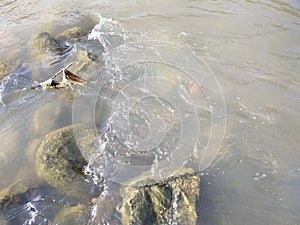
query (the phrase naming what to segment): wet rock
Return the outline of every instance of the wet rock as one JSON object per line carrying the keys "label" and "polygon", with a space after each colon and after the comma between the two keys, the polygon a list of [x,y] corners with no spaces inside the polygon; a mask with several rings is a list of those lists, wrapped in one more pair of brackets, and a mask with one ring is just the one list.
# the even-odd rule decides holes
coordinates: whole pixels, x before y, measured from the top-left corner
{"label": "wet rock", "polygon": [[58,54],[59,55],[63,55],[66,51],[68,49],[75,43],[81,41],[83,37],[87,35],[87,32],[82,29],[81,27],[77,26],[70,28],[60,33],[54,37],[49,33],[47,32],[40,32],[35,39],[35,46],[37,46],[42,52]]}
{"label": "wet rock", "polygon": [[[5,189],[0,192],[0,224],[8,224],[12,225],[17,224],[48,224],[47,219],[48,217],[53,218],[56,213],[62,208],[62,205],[57,205],[51,203],[60,201],[61,204],[63,204],[60,200],[63,198],[63,194],[58,192],[44,182],[39,179],[31,179],[20,179],[13,183]],[[45,208],[46,205],[47,210],[43,211]],[[44,212],[41,214],[38,212]]]}
{"label": "wet rock", "polygon": [[86,33],[85,33],[83,29],[77,26],[74,27],[69,29],[61,33],[56,36],[56,40],[61,43],[66,42],[72,42],[72,43],[80,41],[82,37],[83,37],[88,34]]}
{"label": "wet rock", "polygon": [[69,104],[64,101],[64,102],[59,99],[63,96],[55,96],[56,101],[49,103],[42,104],[42,106],[36,110],[32,118],[30,128],[30,132],[32,136],[27,148],[26,154],[30,162],[35,162],[35,156],[38,148],[41,142],[42,138],[50,132],[63,127],[71,123],[71,103]]}
{"label": "wet rock", "polygon": [[13,63],[9,62],[10,61],[6,61],[4,62],[0,62],[0,80],[4,77],[9,74],[13,71],[14,67]]}
{"label": "wet rock", "polygon": [[[48,62],[55,63],[60,62],[67,58],[69,61],[73,62],[72,69],[73,74],[80,73],[79,75],[84,77],[90,73],[87,70],[89,66],[93,65],[98,58],[98,56],[91,51],[93,50],[87,50],[86,47],[81,45],[81,41],[86,34],[80,27],[73,27],[57,35],[54,39],[49,33],[45,32],[40,33],[35,40],[35,44],[32,52],[35,58],[40,58],[44,63]],[[97,71],[94,68],[93,71]],[[83,72],[86,72],[84,75]]]}
{"label": "wet rock", "polygon": [[76,47],[73,52],[74,52],[74,55],[70,56],[74,59],[72,61],[74,62],[72,66],[74,68],[73,72],[77,74],[83,75],[83,72],[86,72],[89,66],[93,65],[95,60],[99,59],[98,58],[96,55],[84,49],[79,46],[76,46]]}
{"label": "wet rock", "polygon": [[36,45],[41,51],[46,52],[52,52],[62,54],[67,48],[67,46],[65,46],[60,43],[55,39],[47,32],[42,32],[36,37],[35,42]]}
{"label": "wet rock", "polygon": [[[72,125],[50,132],[43,140],[37,151],[35,159],[35,166],[37,174],[51,185],[59,190],[63,191],[75,196],[91,198],[98,196],[100,191],[98,186],[93,183],[82,171],[87,164],[80,151],[76,142],[73,131],[74,126]],[[85,140],[89,143],[93,143],[95,140],[89,129],[77,129],[77,134],[81,137],[85,137]]]}
{"label": "wet rock", "polygon": [[60,225],[78,225],[87,224],[88,218],[88,210],[86,205],[80,204],[79,205],[71,207],[64,207],[56,216],[53,221],[53,224]]}
{"label": "wet rock", "polygon": [[184,225],[187,224],[191,225],[196,223],[197,219],[196,208],[196,201],[200,192],[200,178],[194,172],[190,172],[177,175],[169,178],[167,181],[156,184],[143,186],[143,187],[126,187],[122,206],[120,210],[123,224],[164,224],[171,224],[175,223]]}
{"label": "wet rock", "polygon": [[42,32],[36,36],[35,41],[35,45],[43,52],[49,53],[49,52],[60,55],[64,54],[68,48],[69,48],[75,43],[80,41],[86,34],[83,30],[82,28],[75,26],[75,27],[68,29],[65,31],[59,34],[55,37],[53,37],[50,33],[46,32]]}
{"label": "wet rock", "polygon": [[18,180],[5,189],[0,192],[0,212],[5,212],[9,210],[22,205],[28,202],[37,195],[38,195],[39,191],[40,184],[37,182],[33,180]]}

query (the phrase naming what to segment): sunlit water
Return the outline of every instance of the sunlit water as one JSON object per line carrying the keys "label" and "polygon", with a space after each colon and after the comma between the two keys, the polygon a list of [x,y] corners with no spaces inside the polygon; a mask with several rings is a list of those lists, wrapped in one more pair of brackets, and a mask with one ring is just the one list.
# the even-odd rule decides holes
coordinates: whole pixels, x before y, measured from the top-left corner
{"label": "sunlit water", "polygon": [[[30,40],[42,31],[47,31],[56,34],[74,25],[84,27],[90,34],[89,39],[81,43],[85,48],[94,50],[95,54],[100,55],[99,65],[92,66],[86,75],[89,79],[108,84],[101,89],[97,100],[101,110],[101,118],[96,118],[97,126],[110,136],[110,128],[106,121],[110,114],[112,100],[116,99],[117,91],[141,74],[148,75],[157,74],[176,83],[183,91],[179,97],[183,99],[188,91],[199,113],[201,146],[208,141],[211,119],[207,96],[198,93],[198,88],[193,85],[183,72],[169,65],[155,62],[130,65],[124,68],[122,76],[118,76],[118,68],[110,68],[105,61],[117,46],[136,41],[157,41],[170,43],[194,53],[208,65],[217,80],[224,96],[227,111],[225,136],[218,155],[212,165],[201,173],[201,196],[198,205],[198,224],[235,224],[278,224],[297,225],[300,220],[300,155],[299,151],[300,115],[300,93],[299,89],[300,55],[300,4],[297,0],[273,1],[182,1],[178,0],[156,1],[63,1],[38,1],[22,2],[5,0],[0,2],[1,24],[1,61],[13,61],[19,66],[15,72],[2,80],[0,110],[0,161],[0,189],[4,188],[17,179],[33,176],[33,167],[25,150],[37,144],[48,132],[72,123],[73,94],[63,90],[39,90],[19,91],[37,81],[45,80],[77,56],[76,45],[66,58],[51,65],[55,59],[46,55],[41,55]],[[172,106],[165,102],[149,98],[143,104],[136,104],[134,109],[140,112],[140,117],[122,118],[140,126],[131,128],[133,132],[143,134],[142,139],[149,135],[146,118],[161,116],[167,122],[160,129],[170,128],[163,143],[165,148],[172,148],[176,143],[173,138],[178,136],[182,127],[169,121],[176,121],[181,116],[172,111]],[[30,218],[34,218],[41,223],[55,214],[56,200],[61,204],[71,204],[72,199],[61,197],[52,189],[40,194],[45,198],[35,205],[44,217],[35,217],[28,206],[18,209],[19,215],[26,211],[25,216],[19,216],[25,223],[30,224]],[[126,150],[115,153],[119,160],[134,165],[152,163],[155,157],[165,157],[164,152],[158,150],[145,161],[136,160],[129,161]],[[101,215],[105,215],[99,204],[92,212],[90,221],[101,224]],[[147,92],[147,84],[138,90],[130,89],[122,94],[129,94]],[[178,62],[185,60],[182,54],[169,47],[170,55],[178,56]],[[172,87],[160,83],[156,86],[168,90],[170,95],[174,94]],[[106,138],[112,150],[118,149],[113,138]],[[77,91],[74,98],[84,96],[88,98],[88,94]],[[37,116],[35,112],[45,106],[44,112]],[[150,108],[155,100],[158,112]],[[116,111],[113,118],[119,118],[123,114]],[[85,121],[90,115],[74,119]],[[107,190],[103,194],[103,199],[111,191]],[[206,83],[199,84],[205,89]],[[191,62],[190,67],[196,66]],[[191,129],[190,133],[197,132]]]}

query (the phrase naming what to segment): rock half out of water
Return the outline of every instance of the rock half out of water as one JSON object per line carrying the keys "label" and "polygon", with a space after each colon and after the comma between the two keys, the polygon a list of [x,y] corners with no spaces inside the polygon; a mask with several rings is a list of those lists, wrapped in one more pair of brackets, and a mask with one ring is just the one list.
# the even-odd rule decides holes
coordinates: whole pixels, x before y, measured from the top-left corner
{"label": "rock half out of water", "polygon": [[194,173],[190,169],[170,178],[163,182],[151,185],[140,187],[125,187],[123,203],[120,211],[123,224],[164,224],[187,224],[192,225],[197,223],[196,202],[200,193],[200,178]]}

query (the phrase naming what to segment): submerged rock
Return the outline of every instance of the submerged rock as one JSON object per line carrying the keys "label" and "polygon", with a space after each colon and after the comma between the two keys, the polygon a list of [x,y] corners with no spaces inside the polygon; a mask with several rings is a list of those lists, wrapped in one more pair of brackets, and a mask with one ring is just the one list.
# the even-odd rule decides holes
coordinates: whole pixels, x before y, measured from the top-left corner
{"label": "submerged rock", "polygon": [[[95,67],[92,71],[96,71],[100,67],[94,63],[100,57],[95,53],[94,53],[92,48],[88,49],[88,48],[84,43],[85,37],[87,34],[79,27],[75,26],[59,34],[55,38],[47,32],[43,32],[38,35],[35,39],[34,44],[32,48],[33,49],[32,53],[34,57],[39,58],[44,62],[52,62],[49,64],[53,64],[64,61],[67,57],[69,61],[73,62],[72,69],[71,69],[74,74],[79,73],[80,76],[84,75],[88,75],[91,71],[87,71],[88,67],[92,65]],[[36,79],[39,77],[35,75]]]}
{"label": "submerged rock", "polygon": [[64,207],[56,216],[53,221],[53,224],[58,225],[80,225],[87,224],[88,220],[88,209],[86,205],[80,204],[79,205],[71,207]]}
{"label": "submerged rock", "polygon": [[189,172],[171,177],[166,181],[161,183],[139,187],[126,187],[122,206],[120,210],[123,224],[150,224],[148,225],[157,224],[171,224],[175,223],[184,225],[187,224],[191,225],[196,223],[197,219],[196,206],[196,201],[200,193],[200,178],[195,173]]}
{"label": "submerged rock", "polygon": [[38,194],[40,185],[39,183],[32,180],[19,180],[13,183],[5,189],[0,192],[0,213],[4,213],[9,210],[22,205],[28,202]]}
{"label": "submerged rock", "polygon": [[34,59],[38,59],[45,60],[49,62],[49,59],[53,63],[61,61],[68,56],[75,44],[75,43],[79,41],[86,35],[80,27],[75,26],[75,27],[69,29],[59,34],[54,37],[54,35],[46,31],[34,35],[29,43],[30,49],[34,50],[31,53]]}
{"label": "submerged rock", "polygon": [[41,51],[46,52],[52,52],[56,53],[61,54],[67,49],[67,46],[65,46],[60,43],[55,39],[47,32],[42,32],[36,37],[35,42],[36,45]]}
{"label": "submerged rock", "polygon": [[75,26],[75,27],[68,29],[65,31],[57,35],[56,38],[57,41],[62,43],[63,42],[72,42],[72,43],[80,41],[81,39],[82,38],[87,35],[81,27]]}
{"label": "submerged rock", "polygon": [[8,61],[3,61],[5,62],[0,62],[0,80],[4,77],[12,72],[14,68],[14,64],[12,62]]}
{"label": "submerged rock", "polygon": [[81,75],[83,73],[81,72],[86,72],[89,66],[94,65],[94,63],[98,58],[98,56],[89,51],[85,50],[86,49],[79,47],[81,46],[76,46],[73,57],[74,57],[74,62],[72,66],[76,69],[74,69],[73,72],[77,74],[77,73]]}
{"label": "submerged rock", "polygon": [[61,55],[64,54],[67,49],[75,43],[81,41],[81,39],[87,35],[87,32],[82,29],[81,27],[75,26],[64,31],[53,37],[53,35],[48,32],[42,32],[40,33],[35,37],[34,44],[41,52],[52,52],[52,53]]}
{"label": "submerged rock", "polygon": [[[92,198],[98,196],[100,192],[99,187],[83,173],[83,169],[87,164],[80,151],[76,142],[73,131],[74,126],[68,126],[49,133],[43,140],[37,151],[35,159],[35,166],[37,174],[52,186],[60,190],[75,196]],[[85,137],[86,142],[93,143],[95,140],[92,132],[88,129],[77,130],[79,135]]]}
{"label": "submerged rock", "polygon": [[36,36],[35,41],[35,45],[43,52],[50,52],[58,54],[63,54],[70,46],[76,42],[80,41],[83,37],[87,35],[81,28],[76,26],[77,27],[70,28],[54,37],[49,33],[47,32],[42,32]]}

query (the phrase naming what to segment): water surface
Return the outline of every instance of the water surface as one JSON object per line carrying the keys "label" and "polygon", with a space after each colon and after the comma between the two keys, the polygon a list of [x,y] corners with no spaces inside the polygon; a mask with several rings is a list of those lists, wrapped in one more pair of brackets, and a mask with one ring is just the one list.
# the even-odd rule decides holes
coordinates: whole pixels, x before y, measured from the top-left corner
{"label": "water surface", "polygon": [[[297,0],[223,1],[172,0],[160,1],[63,1],[34,1],[24,2],[3,0],[0,4],[1,26],[0,54],[2,61],[12,61],[19,65],[15,73],[3,79],[1,88],[2,98],[0,124],[0,161],[0,189],[4,188],[17,178],[29,176],[32,172],[25,151],[34,140],[39,140],[50,131],[71,123],[72,99],[67,91],[39,91],[17,92],[22,88],[47,78],[65,64],[61,62],[50,65],[54,58],[40,55],[30,40],[37,34],[45,30],[57,34],[75,24],[91,32],[94,26],[100,22],[97,14],[101,14],[104,42],[99,43],[97,54],[105,52],[110,53],[110,49],[127,42],[156,40],[178,45],[193,52],[206,63],[215,76],[223,92],[227,111],[225,136],[218,155],[210,167],[202,171],[201,194],[198,208],[199,224],[236,224],[278,224],[297,225],[300,220],[300,155],[299,148],[300,118],[300,93],[299,89],[300,55],[300,4]],[[211,122],[206,113],[210,111],[204,97],[199,95],[195,100],[203,117],[200,117],[201,131],[201,139],[204,146],[208,135],[206,127]],[[127,68],[127,74],[133,77],[141,71],[162,74],[172,81],[172,74],[179,74],[177,69],[149,64],[148,69],[142,66],[138,67],[140,71]],[[40,117],[35,116],[35,111],[43,106],[58,114],[59,119],[44,112]],[[90,76],[94,78],[102,73],[98,70]],[[177,52],[179,62],[184,57]],[[183,80],[182,85],[191,83]],[[108,91],[102,95],[111,96]]]}

